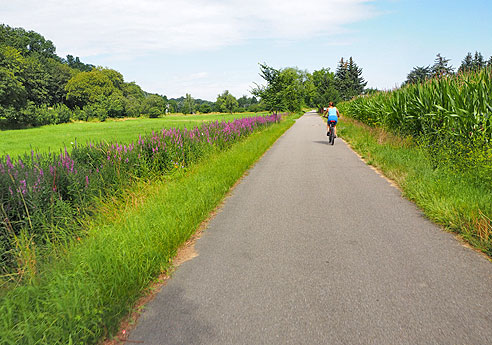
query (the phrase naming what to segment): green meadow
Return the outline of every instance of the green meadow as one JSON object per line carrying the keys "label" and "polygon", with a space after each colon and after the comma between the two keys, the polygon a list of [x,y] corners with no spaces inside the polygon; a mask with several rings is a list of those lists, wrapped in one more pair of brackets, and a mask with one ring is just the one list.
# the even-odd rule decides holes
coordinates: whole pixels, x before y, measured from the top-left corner
{"label": "green meadow", "polygon": [[77,122],[23,129],[0,131],[0,156],[7,155],[16,156],[28,153],[32,150],[36,152],[56,152],[65,147],[70,148],[75,143],[84,144],[90,141],[94,142],[105,141],[117,141],[121,143],[127,143],[135,140],[142,135],[165,128],[191,128],[199,125],[203,122],[214,121],[226,121],[256,115],[263,115],[267,113],[238,113],[236,114],[211,114],[189,115],[169,115],[164,117],[152,119],[148,118],[131,118],[108,120],[104,122]]}

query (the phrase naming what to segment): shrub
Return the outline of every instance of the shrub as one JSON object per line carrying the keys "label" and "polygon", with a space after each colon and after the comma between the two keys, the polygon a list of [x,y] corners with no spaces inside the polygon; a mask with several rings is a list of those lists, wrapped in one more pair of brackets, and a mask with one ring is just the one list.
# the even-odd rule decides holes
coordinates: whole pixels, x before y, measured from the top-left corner
{"label": "shrub", "polygon": [[69,122],[72,116],[72,112],[65,104],[58,104],[53,107],[49,107],[45,105],[36,106],[34,103],[29,103],[25,108],[18,110],[11,108],[4,109],[3,114],[9,124],[14,126],[18,125],[23,126],[38,126],[63,123]]}
{"label": "shrub", "polygon": [[134,117],[139,117],[141,112],[142,105],[140,101],[136,98],[132,96],[128,96],[125,100],[125,111],[127,116]]}
{"label": "shrub", "polygon": [[25,108],[19,110],[12,108],[7,108],[5,115],[6,120],[7,119],[8,123],[15,126],[16,125],[24,126],[31,125],[35,125],[37,121],[36,120],[36,116],[35,107],[34,103],[30,102]]}
{"label": "shrub", "polygon": [[85,114],[86,118],[86,121],[90,119],[96,118],[98,117],[96,112],[96,108],[92,105],[85,105],[82,110]]}
{"label": "shrub", "polygon": [[58,104],[53,107],[54,119],[53,125],[54,124],[66,123],[69,122],[72,116],[72,112],[66,105],[62,104]]}
{"label": "shrub", "polygon": [[112,94],[112,95],[108,97],[107,101],[106,105],[107,103],[108,116],[113,118],[117,118],[124,117],[125,115],[125,101],[124,97],[115,93]]}
{"label": "shrub", "polygon": [[200,105],[199,109],[200,113],[205,113],[203,114],[210,113],[212,111],[212,107],[208,103],[204,103]]}
{"label": "shrub", "polygon": [[147,110],[147,111],[149,118],[158,118],[161,114],[162,113],[160,109],[156,107],[153,107]]}
{"label": "shrub", "polygon": [[[92,109],[94,117],[98,118],[101,122],[104,122],[108,117],[108,107],[106,101],[104,100],[105,101],[98,102],[91,105],[90,108]],[[84,106],[85,110],[86,106]]]}
{"label": "shrub", "polygon": [[161,114],[165,112],[166,103],[165,100],[162,96],[151,94],[146,97],[143,102],[141,108],[142,113],[148,115],[150,115],[151,110],[152,111],[154,115],[157,111],[152,109],[157,109],[160,115]]}

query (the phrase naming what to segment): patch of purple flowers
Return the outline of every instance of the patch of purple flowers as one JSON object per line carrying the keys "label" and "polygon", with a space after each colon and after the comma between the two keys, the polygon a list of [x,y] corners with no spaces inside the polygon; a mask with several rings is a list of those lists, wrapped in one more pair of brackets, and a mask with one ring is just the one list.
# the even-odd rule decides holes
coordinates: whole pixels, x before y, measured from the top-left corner
{"label": "patch of purple flowers", "polygon": [[[65,148],[59,155],[31,153],[15,161],[7,155],[0,158],[0,239],[7,251],[14,247],[13,237],[19,235],[22,228],[27,229],[35,241],[45,241],[48,228],[64,228],[73,232],[77,231],[77,217],[88,212],[95,199],[120,191],[136,178],[148,178],[157,174],[166,174],[189,166],[213,151],[222,150],[258,129],[279,121],[279,114],[238,119],[230,122],[211,122],[192,129],[164,129],[147,136],[139,136],[138,140],[129,144],[109,143],[102,142],[97,144],[91,142],[84,146],[75,146],[70,154]],[[9,262],[9,254],[0,253],[1,267],[15,267],[15,261]]]}

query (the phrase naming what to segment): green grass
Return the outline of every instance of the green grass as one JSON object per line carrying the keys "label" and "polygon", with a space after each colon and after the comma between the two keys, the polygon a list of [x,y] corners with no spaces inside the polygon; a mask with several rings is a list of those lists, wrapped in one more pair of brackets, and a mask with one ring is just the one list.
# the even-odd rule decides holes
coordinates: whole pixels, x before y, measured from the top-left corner
{"label": "green grass", "polygon": [[140,134],[149,133],[153,130],[176,127],[180,128],[187,127],[194,127],[205,121],[229,121],[238,118],[252,116],[256,113],[239,113],[237,114],[213,114],[191,115],[169,115],[161,118],[153,119],[146,118],[130,119],[108,120],[104,122],[83,122],[71,123],[16,130],[6,130],[0,131],[0,156],[8,154],[12,156],[16,156],[28,153],[32,149],[38,152],[57,152],[64,147],[70,148],[76,140],[79,145],[91,141],[95,142],[102,141],[117,141],[121,143],[127,143],[137,139]]}
{"label": "green grass", "polygon": [[380,129],[374,129],[344,117],[339,124],[339,134],[370,164],[378,168],[387,176],[395,181],[402,189],[404,196],[413,201],[421,208],[428,218],[447,229],[459,234],[467,241],[475,247],[492,257],[492,191],[474,175],[463,173],[459,174],[443,168],[434,170],[425,151],[413,144],[412,139],[393,136]]}
{"label": "green grass", "polygon": [[[109,202],[104,217],[93,221],[87,237],[67,250],[67,254],[50,266],[43,269],[34,282],[13,289],[6,294],[0,302],[0,344],[93,344],[116,331],[120,321],[131,309],[136,300],[156,277],[170,266],[170,261],[179,246],[186,241],[224,197],[227,192],[244,173],[294,122],[291,117],[280,123],[253,134],[244,141],[234,145],[230,150],[213,155],[183,174],[149,184],[136,185],[133,189],[134,199],[128,196],[127,202],[121,202],[112,207]],[[131,200],[141,200],[138,207],[131,206]]]}

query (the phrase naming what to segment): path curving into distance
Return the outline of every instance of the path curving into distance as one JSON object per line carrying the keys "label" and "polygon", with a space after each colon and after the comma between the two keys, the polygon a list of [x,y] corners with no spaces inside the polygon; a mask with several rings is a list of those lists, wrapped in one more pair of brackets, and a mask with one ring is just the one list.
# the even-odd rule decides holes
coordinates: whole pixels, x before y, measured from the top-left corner
{"label": "path curving into distance", "polygon": [[341,139],[337,139],[334,146],[327,145],[325,125],[316,113],[306,113],[279,139],[236,188],[196,243],[197,257],[182,264],[141,316],[129,339],[153,345],[168,344],[458,344],[492,344],[492,263],[479,254],[463,246],[450,234],[444,232],[423,217],[422,213],[410,202],[401,197],[400,192],[358,158]]}

